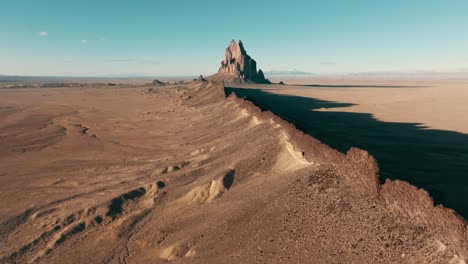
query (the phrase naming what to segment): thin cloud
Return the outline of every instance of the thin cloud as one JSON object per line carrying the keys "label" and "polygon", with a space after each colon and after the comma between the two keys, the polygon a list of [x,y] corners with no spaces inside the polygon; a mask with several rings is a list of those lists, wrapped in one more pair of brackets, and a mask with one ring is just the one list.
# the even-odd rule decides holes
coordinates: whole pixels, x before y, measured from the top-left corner
{"label": "thin cloud", "polygon": [[48,32],[44,31],[42,32],[38,32],[38,35],[41,37],[46,37],[50,34]]}
{"label": "thin cloud", "polygon": [[158,65],[159,64],[161,64],[161,62],[154,60],[144,60],[126,59],[107,59],[104,61],[108,62],[125,63],[129,63],[129,62],[137,64]]}
{"label": "thin cloud", "polygon": [[137,63],[142,64],[151,64],[156,65],[161,63],[159,61],[151,60],[143,60],[141,61],[137,61]]}
{"label": "thin cloud", "polygon": [[88,42],[88,41],[84,39],[82,40],[81,41],[82,44],[87,44]]}

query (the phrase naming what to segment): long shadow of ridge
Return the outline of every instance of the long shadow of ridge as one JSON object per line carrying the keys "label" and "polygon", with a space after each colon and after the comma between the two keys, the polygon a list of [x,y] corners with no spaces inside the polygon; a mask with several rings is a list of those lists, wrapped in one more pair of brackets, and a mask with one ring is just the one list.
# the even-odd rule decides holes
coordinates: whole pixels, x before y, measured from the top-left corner
{"label": "long shadow of ridge", "polygon": [[376,119],[369,114],[357,113],[313,111],[322,108],[346,107],[354,105],[349,103],[339,103],[297,96],[281,95],[270,93],[256,89],[229,88],[225,88],[227,96],[234,91],[240,98],[244,97],[251,101],[264,110],[268,110],[289,122],[294,124],[297,128],[340,151],[345,152],[352,147],[356,147],[366,150],[377,159],[380,170],[380,177],[382,181],[388,178],[405,180],[418,187],[426,189],[434,199],[435,203],[439,203],[455,210],[466,219],[468,219],[468,201],[466,194],[468,190],[468,135],[461,133],[441,130],[427,129],[419,123],[405,123],[383,122]]}
{"label": "long shadow of ridge", "polygon": [[314,84],[304,84],[302,85],[295,85],[298,86],[310,87],[319,88],[426,88],[429,86],[409,86],[389,85],[334,85]]}

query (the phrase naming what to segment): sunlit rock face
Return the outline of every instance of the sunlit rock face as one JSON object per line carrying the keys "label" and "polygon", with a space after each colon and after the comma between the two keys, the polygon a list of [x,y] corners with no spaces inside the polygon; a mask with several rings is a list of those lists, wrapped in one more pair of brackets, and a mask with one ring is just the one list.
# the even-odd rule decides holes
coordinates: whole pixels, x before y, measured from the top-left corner
{"label": "sunlit rock face", "polygon": [[261,70],[257,71],[256,61],[249,56],[245,50],[241,41],[237,42],[232,40],[227,48],[226,47],[225,55],[217,74],[213,75],[213,79],[219,80],[244,82],[248,81],[252,81],[258,83],[270,83],[264,76]]}

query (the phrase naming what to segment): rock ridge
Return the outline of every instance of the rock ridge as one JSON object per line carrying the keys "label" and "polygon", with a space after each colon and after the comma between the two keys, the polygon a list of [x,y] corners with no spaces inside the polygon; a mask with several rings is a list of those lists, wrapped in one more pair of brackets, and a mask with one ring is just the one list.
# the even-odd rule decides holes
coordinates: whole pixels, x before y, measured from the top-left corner
{"label": "rock ridge", "polygon": [[377,162],[367,151],[352,147],[345,155],[298,129],[293,125],[269,111],[264,111],[252,102],[244,98],[240,98],[233,92],[227,96],[224,85],[220,83],[215,85],[220,94],[224,95],[226,101],[235,103],[242,109],[264,122],[273,122],[277,124],[285,131],[294,147],[300,150],[308,161],[313,161],[323,164],[327,163],[334,171],[339,172],[350,187],[357,193],[364,195],[385,206],[387,210],[401,217],[425,226],[431,229],[438,234],[450,240],[455,252],[455,256],[464,262],[468,255],[468,222],[453,210],[442,205],[435,205],[433,200],[427,191],[401,180],[387,180],[381,184],[379,177],[379,170]]}

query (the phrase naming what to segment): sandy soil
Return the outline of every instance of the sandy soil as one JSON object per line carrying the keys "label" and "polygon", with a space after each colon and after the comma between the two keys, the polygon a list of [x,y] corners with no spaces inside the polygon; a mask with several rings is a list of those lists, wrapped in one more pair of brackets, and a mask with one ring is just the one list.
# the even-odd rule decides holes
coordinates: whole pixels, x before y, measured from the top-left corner
{"label": "sandy soil", "polygon": [[[293,78],[273,78],[272,80],[278,82],[282,80],[289,85],[279,85],[265,86],[265,88],[279,94],[296,95],[330,101],[355,104],[354,106],[341,108],[323,109],[323,111],[335,111],[365,113],[373,114],[377,119],[388,122],[397,122],[420,123],[431,128],[468,133],[468,124],[467,120],[468,110],[468,80],[414,80],[355,78],[309,78],[301,77]],[[314,86],[303,86],[305,85],[316,85]],[[299,84],[298,87],[292,84]],[[322,87],[315,86],[322,85]]]}
{"label": "sandy soil", "polygon": [[0,90],[0,262],[11,263],[205,263],[464,263],[468,256],[466,222],[448,210],[433,206],[428,194],[400,181],[388,182],[380,187],[376,177],[377,164],[365,152],[353,149],[346,156],[301,133],[270,114],[261,112],[251,104],[233,97],[226,99],[220,85],[198,81],[189,85],[159,87],[148,92],[146,88],[73,88]]}

